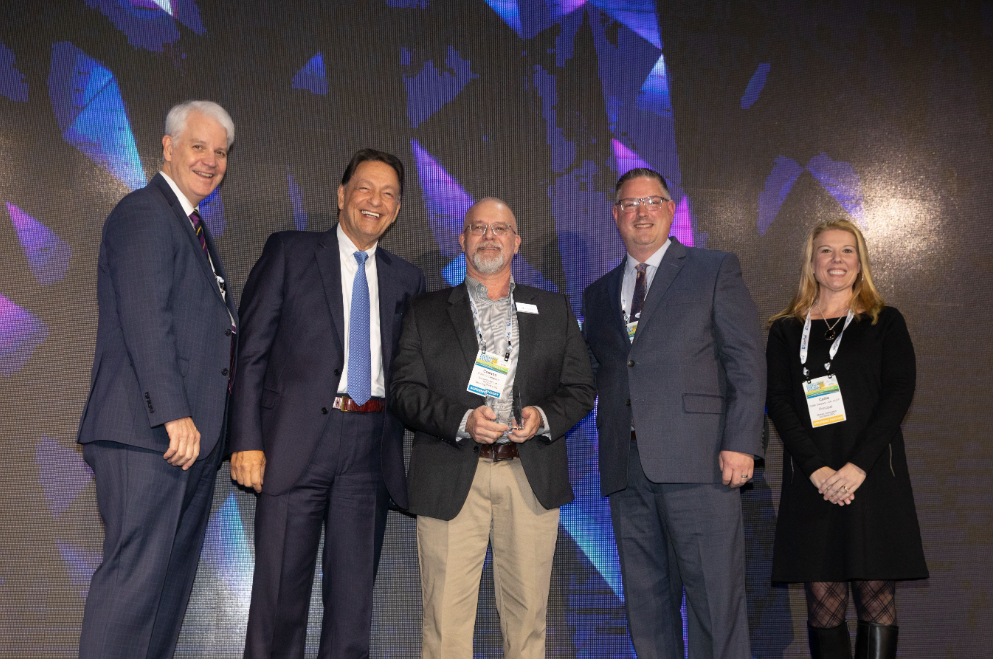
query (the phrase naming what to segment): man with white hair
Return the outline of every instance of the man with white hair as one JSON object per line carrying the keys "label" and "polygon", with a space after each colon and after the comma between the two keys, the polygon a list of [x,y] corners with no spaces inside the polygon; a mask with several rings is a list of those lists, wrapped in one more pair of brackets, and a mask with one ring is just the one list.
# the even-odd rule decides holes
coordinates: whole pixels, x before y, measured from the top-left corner
{"label": "man with white hair", "polygon": [[216,472],[224,453],[225,420],[236,346],[237,308],[227,289],[225,270],[197,207],[223,180],[234,133],[233,121],[220,105],[202,100],[176,105],[168,114],[163,145],[163,166],[147,186],[124,197],[104,223],[97,277],[99,318],[90,392],[76,438],[95,477],[98,507],[105,526],[103,561],[92,577],[85,609],[79,653],[80,658],[172,657],[193,584],[211,506]]}

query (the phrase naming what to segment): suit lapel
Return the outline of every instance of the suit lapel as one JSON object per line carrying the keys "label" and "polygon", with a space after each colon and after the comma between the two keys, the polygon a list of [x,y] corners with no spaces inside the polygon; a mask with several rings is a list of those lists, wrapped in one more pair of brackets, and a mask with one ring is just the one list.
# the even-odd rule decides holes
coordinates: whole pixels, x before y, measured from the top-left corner
{"label": "suit lapel", "polygon": [[[514,387],[525,398],[522,385],[526,386],[530,379],[529,367],[536,362],[533,353],[539,332],[540,315],[543,310],[539,308],[539,314],[523,313],[517,313],[519,353]],[[514,301],[534,304],[537,296],[534,290],[517,285],[514,292]]]}
{"label": "suit lapel", "polygon": [[623,312],[621,302],[621,291],[623,279],[624,268],[628,257],[625,255],[620,264],[605,277],[604,282],[606,289],[608,308],[611,328],[623,336],[624,341],[628,342],[627,334],[624,322]]}
{"label": "suit lapel", "polygon": [[392,260],[388,252],[378,247],[376,251],[377,278],[378,288],[382,362],[385,381],[389,382],[393,342],[393,321],[397,304],[398,292],[395,282],[395,278],[392,272]]}
{"label": "suit lapel", "polygon": [[653,313],[683,266],[685,262],[686,248],[672,236],[671,243],[661,261],[650,286],[641,315],[639,323],[639,330],[635,335],[635,342],[637,342],[638,336],[642,334],[641,330],[651,319]]}
{"label": "suit lapel", "polygon": [[464,360],[470,371],[475,361],[478,350],[478,344],[468,297],[468,291],[464,282],[458,286],[454,287],[449,297],[449,315],[464,356]]}
{"label": "suit lapel", "polygon": [[339,250],[335,225],[320,238],[316,252],[316,257],[337,340],[339,350],[344,351],[344,321],[343,302]]}

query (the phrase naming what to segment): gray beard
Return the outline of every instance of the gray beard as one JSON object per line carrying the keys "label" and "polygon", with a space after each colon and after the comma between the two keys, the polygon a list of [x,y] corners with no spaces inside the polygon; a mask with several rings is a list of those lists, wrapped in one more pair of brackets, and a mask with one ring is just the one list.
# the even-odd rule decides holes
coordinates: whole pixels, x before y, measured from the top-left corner
{"label": "gray beard", "polygon": [[485,258],[481,252],[477,251],[472,256],[471,261],[476,270],[483,274],[494,274],[504,267],[505,259],[502,251],[492,258]]}

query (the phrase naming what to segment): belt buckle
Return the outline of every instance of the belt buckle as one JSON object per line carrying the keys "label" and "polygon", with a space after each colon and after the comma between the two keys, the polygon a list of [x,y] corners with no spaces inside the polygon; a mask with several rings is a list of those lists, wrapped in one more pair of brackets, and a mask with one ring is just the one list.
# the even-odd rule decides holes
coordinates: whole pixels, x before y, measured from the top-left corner
{"label": "belt buckle", "polygon": [[343,397],[339,396],[336,396],[333,402],[333,409],[342,411],[346,411],[343,407]]}

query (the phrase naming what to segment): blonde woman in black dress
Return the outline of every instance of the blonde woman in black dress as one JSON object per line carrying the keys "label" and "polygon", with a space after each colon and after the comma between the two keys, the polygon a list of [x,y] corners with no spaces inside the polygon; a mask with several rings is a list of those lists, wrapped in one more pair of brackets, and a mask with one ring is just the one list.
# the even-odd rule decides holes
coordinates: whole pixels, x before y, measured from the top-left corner
{"label": "blonde woman in black dress", "polygon": [[874,285],[865,241],[858,227],[845,219],[817,224],[807,239],[798,290],[788,307],[772,318],[767,350],[768,376],[767,411],[784,443],[783,485],[774,548],[773,581],[805,583],[810,647],[813,658],[851,658],[850,634],[845,618],[850,585],[858,615],[855,657],[895,658],[898,632],[894,594],[896,581],[928,577],[910,483],[900,425],[912,401],[916,379],[914,349],[901,313],[885,304]]}

